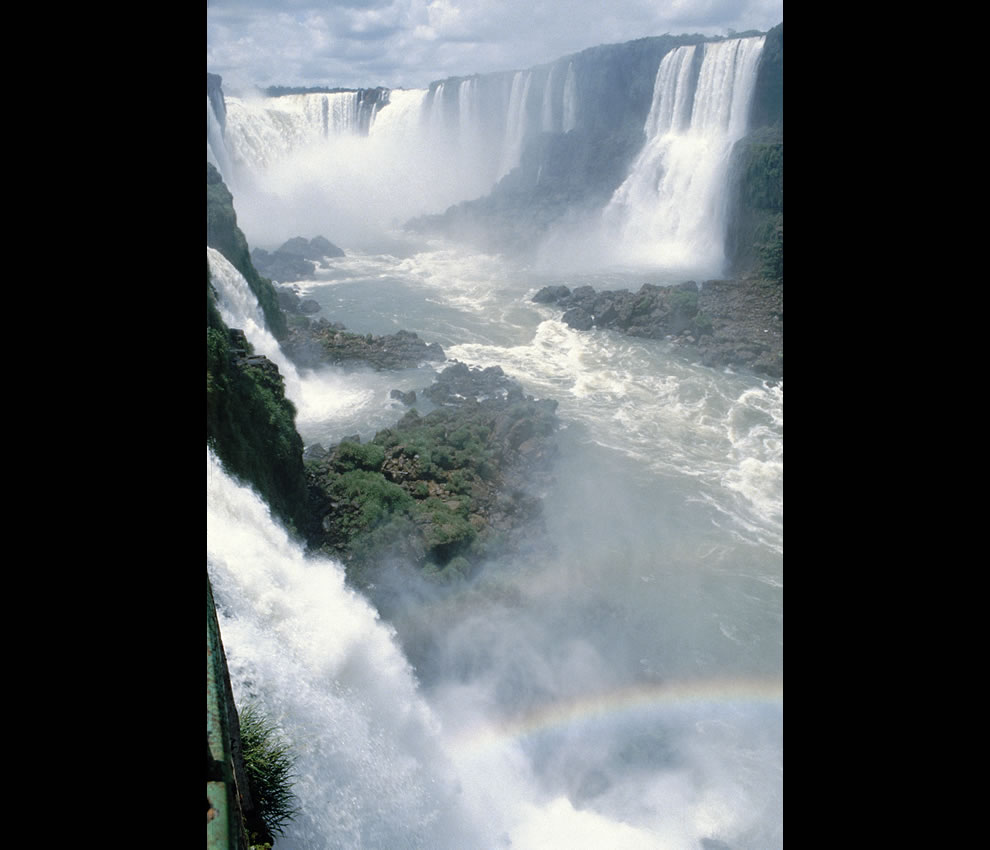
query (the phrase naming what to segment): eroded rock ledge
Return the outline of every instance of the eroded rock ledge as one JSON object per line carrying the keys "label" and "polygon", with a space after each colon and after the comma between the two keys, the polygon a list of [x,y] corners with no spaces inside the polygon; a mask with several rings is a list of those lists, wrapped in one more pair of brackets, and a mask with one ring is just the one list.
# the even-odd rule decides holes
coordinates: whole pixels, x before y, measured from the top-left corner
{"label": "eroded rock ledge", "polygon": [[590,286],[579,287],[572,291],[566,286],[546,286],[533,296],[533,302],[551,304],[563,309],[562,321],[578,331],[600,328],[620,331],[631,336],[667,340],[696,347],[705,365],[713,367],[738,366],[775,379],[783,378],[783,286],[781,281],[753,280],[708,280],[699,285],[692,280],[672,287],[644,284],[637,293],[623,290],[597,292]]}

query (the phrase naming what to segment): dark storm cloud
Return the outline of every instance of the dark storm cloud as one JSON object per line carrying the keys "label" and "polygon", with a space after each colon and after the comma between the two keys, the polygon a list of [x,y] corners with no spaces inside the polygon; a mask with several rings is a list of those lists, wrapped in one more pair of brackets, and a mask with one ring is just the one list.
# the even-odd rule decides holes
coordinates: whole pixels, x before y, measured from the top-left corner
{"label": "dark storm cloud", "polygon": [[224,76],[225,86],[312,85],[419,87],[448,76],[530,67],[597,44],[623,41],[667,32],[717,34],[754,29],[765,30],[783,20],[782,0],[616,0],[438,0],[350,0],[323,3],[313,0],[215,0],[207,6],[207,70]]}

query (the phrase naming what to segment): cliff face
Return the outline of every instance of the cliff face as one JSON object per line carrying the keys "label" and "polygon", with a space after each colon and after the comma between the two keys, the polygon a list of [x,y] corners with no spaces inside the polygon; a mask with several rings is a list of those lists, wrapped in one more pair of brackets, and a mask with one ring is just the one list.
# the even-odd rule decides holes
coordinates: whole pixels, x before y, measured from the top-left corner
{"label": "cliff face", "polygon": [[225,127],[226,110],[222,88],[222,78],[218,75],[207,73],[207,94],[214,113],[222,131]]}
{"label": "cliff face", "polygon": [[[214,292],[207,267],[207,441],[230,473],[252,484],[263,495],[273,509],[289,526],[301,530],[306,526],[307,495],[302,458],[303,443],[294,426],[295,408],[285,396],[283,379],[275,365],[263,357],[255,357],[242,332],[226,326],[217,310]],[[237,226],[231,195],[216,170],[207,163],[207,245],[219,251],[240,271],[258,298],[270,331],[280,340],[288,335],[285,317],[279,308],[274,286],[254,270],[245,237]]]}
{"label": "cliff face", "polygon": [[[662,36],[611,45],[601,45],[532,69],[532,89],[547,91],[556,110],[567,97],[568,80],[573,87],[575,102],[573,126],[557,127],[555,131],[532,134],[522,150],[518,167],[505,176],[487,196],[455,205],[441,215],[424,216],[409,223],[413,230],[438,230],[456,238],[482,240],[482,247],[494,250],[525,250],[535,247],[555,221],[576,210],[589,210],[603,207],[628,174],[629,168],[645,141],[644,126],[651,107],[656,71],[663,56],[677,47],[712,40],[700,35]],[[490,74],[478,78],[482,89],[506,88],[506,75]],[[530,96],[526,121],[529,126],[539,126],[542,102]],[[457,93],[456,78],[445,82],[445,92]]]}
{"label": "cliff face", "polygon": [[275,513],[290,527],[302,532],[307,525],[307,494],[302,456],[303,443],[295,428],[295,408],[285,396],[283,379],[275,365],[263,357],[252,356],[251,348],[241,331],[227,327],[220,316],[207,268],[207,442],[230,473],[252,485],[267,501]]}
{"label": "cliff face", "polygon": [[751,132],[736,144],[733,153],[730,187],[730,224],[726,241],[726,253],[730,260],[730,274],[739,277],[758,277],[782,281],[783,275],[783,36],[781,23],[767,34],[754,92],[750,122]]}
{"label": "cliff face", "polygon": [[[570,78],[578,103],[572,126],[532,135],[522,150],[519,166],[504,177],[487,196],[457,204],[441,215],[424,216],[409,223],[413,230],[442,232],[455,238],[473,241],[490,250],[526,250],[536,246],[554,223],[572,212],[602,209],[622,183],[645,141],[644,126],[651,107],[656,73],[662,58],[677,47],[717,40],[697,35],[672,36],[666,35],[615,45],[599,46],[531,70],[533,90],[549,92],[555,108],[566,95],[560,81]],[[782,273],[782,23],[767,34],[759,65],[751,109],[749,135],[737,145],[729,187],[729,215],[726,237],[727,272],[737,275]],[[477,81],[480,89],[507,88],[506,75],[486,75]],[[540,98],[529,97],[528,126],[539,125]],[[444,82],[444,97],[458,93],[458,78]],[[457,109],[452,100],[444,107]]]}
{"label": "cliff face", "polygon": [[271,282],[259,274],[252,263],[247,241],[243,233],[237,225],[232,196],[215,168],[207,162],[207,245],[219,251],[243,275],[261,305],[269,330],[279,340],[285,339],[288,333],[285,317],[278,307],[277,295]]}

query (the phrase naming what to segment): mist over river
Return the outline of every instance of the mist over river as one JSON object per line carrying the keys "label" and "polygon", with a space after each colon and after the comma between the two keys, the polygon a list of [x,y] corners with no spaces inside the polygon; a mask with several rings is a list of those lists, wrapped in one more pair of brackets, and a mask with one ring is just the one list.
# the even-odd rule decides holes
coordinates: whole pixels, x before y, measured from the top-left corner
{"label": "mist over river", "polygon": [[[321,305],[318,315],[360,334],[390,334],[403,328],[443,347],[449,361],[389,373],[359,366],[300,369],[281,354],[236,270],[211,248],[207,255],[224,320],[279,366],[304,444],[328,447],[355,433],[365,443],[408,411],[390,392],[416,390],[421,415],[432,408],[421,392],[450,361],[500,367],[530,395],[558,401],[558,452],[551,478],[534,481],[546,530],[521,552],[487,561],[472,579],[441,586],[398,564],[384,564],[366,596],[347,586],[340,562],[306,555],[276,522],[258,496],[231,478],[208,450],[208,562],[236,703],[260,702],[297,752],[299,815],[275,845],[282,850],[490,850],[770,850],[783,846],[783,385],[748,373],[703,366],[690,346],[599,329],[576,331],[561,321],[562,309],[531,301],[541,287],[560,284],[610,290],[705,279],[721,259],[721,242],[694,220],[677,230],[676,263],[637,253],[635,267],[611,253],[599,262],[567,262],[566,250],[513,258],[395,229],[378,216],[351,241],[330,229],[335,213],[304,201],[325,191],[321,182],[286,185],[276,208],[293,209],[292,218],[265,217],[264,206],[288,171],[314,168],[310,142],[304,158],[243,178],[233,200],[249,245],[272,250],[288,236],[322,234],[341,245],[347,256],[324,259],[311,277],[293,284],[300,295]],[[505,109],[532,88],[534,118],[561,133],[581,118],[573,74],[565,61],[551,74],[508,77]],[[651,181],[640,176],[615,195],[610,216],[634,237],[657,224]],[[666,142],[633,163],[672,174],[688,171],[687,144]],[[395,98],[391,127],[408,120],[413,105],[438,115],[436,88]],[[248,139],[261,108],[238,102],[228,109],[228,138]],[[699,57],[674,49],[664,86],[671,93],[690,67],[705,80]],[[738,47],[744,84],[759,57],[760,37]],[[658,133],[681,129],[675,109],[664,119],[650,114]],[[725,172],[709,164],[703,169],[714,197]],[[347,166],[348,192],[354,175],[374,170],[368,158]],[[474,93],[466,81],[459,90],[464,117]],[[446,183],[433,189],[444,205],[457,197]],[[404,216],[417,187],[399,192]],[[387,179],[373,194],[375,206],[389,195]],[[253,108],[255,117],[232,130],[230,124]],[[349,210],[361,199],[358,191],[344,198]]]}
{"label": "mist over river", "polygon": [[[441,592],[397,570],[387,594],[388,627],[361,607],[356,637],[347,638],[338,609],[347,597],[339,564],[311,563],[285,543],[248,588],[237,553],[266,521],[241,516],[210,529],[211,565],[237,699],[258,698],[278,717],[289,738],[315,751],[304,769],[303,816],[279,845],[289,847],[697,848],[705,837],[734,848],[782,845],[782,385],[695,364],[688,349],[603,331],[577,332],[529,297],[556,278],[498,258],[435,245],[404,257],[360,254],[329,261],[299,289],[347,327],[377,334],[410,327],[468,365],[499,365],[530,394],[559,400],[560,450],[553,482],[543,496],[546,550],[486,565],[475,581]],[[392,388],[423,390],[439,365],[397,373],[326,367],[290,385],[304,442],[330,445],[355,432],[366,441],[406,410],[388,394]],[[612,272],[565,283],[638,287],[644,275]],[[284,557],[300,574],[333,573],[333,588],[318,591],[279,563]],[[402,787],[383,794],[377,783],[399,783]],[[382,648],[364,646],[370,634]]]}

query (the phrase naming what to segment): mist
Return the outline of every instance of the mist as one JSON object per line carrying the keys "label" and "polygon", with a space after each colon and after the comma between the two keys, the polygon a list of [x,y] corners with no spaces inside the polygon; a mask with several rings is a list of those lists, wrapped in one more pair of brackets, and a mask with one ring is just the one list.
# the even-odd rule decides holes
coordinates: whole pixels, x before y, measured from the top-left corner
{"label": "mist", "polygon": [[[362,334],[407,329],[443,346],[449,360],[480,368],[498,365],[531,396],[558,401],[557,455],[551,470],[527,483],[539,507],[521,544],[493,554],[470,579],[442,586],[399,560],[378,562],[361,594],[347,585],[342,563],[306,554],[272,518],[265,504],[208,455],[208,559],[236,701],[261,701],[297,750],[301,815],[278,847],[587,850],[762,850],[782,846],[783,388],[755,375],[705,367],[671,340],[631,338],[605,330],[576,331],[532,296],[544,285],[628,288],[718,276],[725,270],[724,238],[729,151],[745,129],[744,115],[763,39],[671,48],[632,89],[641,89],[632,129],[590,111],[611,98],[595,87],[613,54],[497,75],[451,78],[424,89],[391,91],[364,130],[343,94],[251,99],[228,97],[225,130],[208,123],[208,148],[232,191],[239,223],[252,247],[274,248],[290,237],[323,235],[345,249],[347,257],[328,260],[295,288],[319,304],[322,317]],[[328,446],[355,432],[366,442],[408,410],[389,395],[392,388],[422,392],[446,363],[381,374],[365,368],[298,369],[280,354],[232,267],[207,250],[225,320],[280,366],[304,444]],[[551,172],[566,156],[600,177],[594,192]],[[642,138],[626,156],[609,160],[610,144]],[[494,250],[533,229],[527,251]],[[417,228],[405,225],[424,215],[437,217]],[[701,91],[706,109],[686,108]]]}

